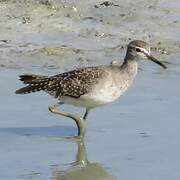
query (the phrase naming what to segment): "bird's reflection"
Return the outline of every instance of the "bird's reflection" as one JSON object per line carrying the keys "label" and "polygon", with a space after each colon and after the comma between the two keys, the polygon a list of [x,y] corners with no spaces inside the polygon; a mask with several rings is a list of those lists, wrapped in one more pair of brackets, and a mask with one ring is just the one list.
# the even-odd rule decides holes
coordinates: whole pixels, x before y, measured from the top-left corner
{"label": "bird's reflection", "polygon": [[113,180],[117,179],[113,176],[109,174],[105,168],[103,168],[101,164],[97,163],[92,163],[88,161],[87,156],[86,149],[84,143],[85,142],[77,142],[78,148],[77,154],[76,155],[76,159],[73,163],[69,164],[69,168],[65,170],[62,170],[58,167],[54,167],[53,172],[53,177],[51,177],[55,180],[96,180]]}

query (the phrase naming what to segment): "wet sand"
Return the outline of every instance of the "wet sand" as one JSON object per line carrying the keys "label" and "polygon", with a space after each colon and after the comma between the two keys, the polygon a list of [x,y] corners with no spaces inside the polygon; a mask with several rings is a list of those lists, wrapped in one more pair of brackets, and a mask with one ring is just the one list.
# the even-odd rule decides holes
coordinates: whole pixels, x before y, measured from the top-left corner
{"label": "wet sand", "polygon": [[[139,0],[135,2],[131,0],[125,1],[112,1],[108,4],[103,1],[52,1],[0,1],[0,79],[0,94],[1,103],[0,114],[0,179],[6,180],[23,179],[43,180],[48,179],[79,179],[91,179],[104,180],[119,179],[172,180],[180,180],[180,161],[179,157],[180,145],[179,139],[180,135],[179,126],[180,113],[179,111],[180,99],[179,95],[180,89],[179,81],[180,73],[179,67],[180,49],[179,29],[180,25],[180,4],[177,0],[173,1],[161,0],[148,2]],[[51,75],[78,67],[109,63],[113,60],[122,60],[127,43],[132,39],[143,39],[152,45],[152,53],[159,59],[167,62],[168,70],[163,70],[158,66],[150,62],[140,62],[139,73],[134,83],[127,93],[111,105],[95,109],[90,114],[87,121],[87,133],[83,144],[67,137],[77,135],[76,125],[69,119],[51,114],[48,110],[48,106],[54,102],[53,98],[42,92],[24,96],[17,95],[13,92],[22,85],[18,80],[18,75],[25,73],[33,73]],[[64,105],[63,110],[81,114],[84,110]]]}

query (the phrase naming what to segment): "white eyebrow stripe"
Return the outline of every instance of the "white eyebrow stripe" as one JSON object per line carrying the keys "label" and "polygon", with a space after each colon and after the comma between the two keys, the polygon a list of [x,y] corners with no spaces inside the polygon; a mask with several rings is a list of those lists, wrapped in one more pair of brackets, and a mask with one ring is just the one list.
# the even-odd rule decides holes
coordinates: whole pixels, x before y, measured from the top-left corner
{"label": "white eyebrow stripe", "polygon": [[149,51],[144,48],[132,45],[130,46],[134,48],[139,48],[140,50],[146,54],[150,55],[150,49],[149,47]]}
{"label": "white eyebrow stripe", "polygon": [[144,53],[149,55],[150,53],[151,52],[146,50],[146,49],[139,47],[138,47],[143,53],[144,51]]}

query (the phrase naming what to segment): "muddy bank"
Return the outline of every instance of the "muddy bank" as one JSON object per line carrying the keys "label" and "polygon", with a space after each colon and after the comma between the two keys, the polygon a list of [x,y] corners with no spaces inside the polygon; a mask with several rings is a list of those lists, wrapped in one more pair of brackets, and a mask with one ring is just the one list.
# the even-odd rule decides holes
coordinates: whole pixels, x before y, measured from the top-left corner
{"label": "muddy bank", "polygon": [[39,1],[0,1],[0,46],[1,58],[0,63],[1,67],[28,68],[36,66],[42,68],[62,69],[74,65],[74,66],[89,65],[109,62],[113,59],[122,59],[124,55],[124,48],[131,39],[142,39],[150,43],[158,55],[164,60],[170,60],[174,53],[179,51],[180,46],[179,39],[179,20],[180,16],[179,11],[179,1],[170,2],[165,0],[148,2],[139,0],[137,1],[112,1],[108,4],[103,1],[77,1],[41,0]]}

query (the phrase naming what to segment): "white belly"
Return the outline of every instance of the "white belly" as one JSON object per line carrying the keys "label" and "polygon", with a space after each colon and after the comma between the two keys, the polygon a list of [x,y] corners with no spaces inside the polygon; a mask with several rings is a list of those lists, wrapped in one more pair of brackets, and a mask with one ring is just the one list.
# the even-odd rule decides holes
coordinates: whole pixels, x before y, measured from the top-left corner
{"label": "white belly", "polygon": [[119,98],[122,93],[128,88],[121,88],[117,87],[115,83],[114,82],[110,82],[108,83],[104,83],[97,85],[93,88],[93,91],[87,94],[83,95],[79,98],[63,97],[62,96],[62,101],[67,104],[71,104],[77,106],[89,108],[93,108],[99,106],[105,105],[114,101]]}

